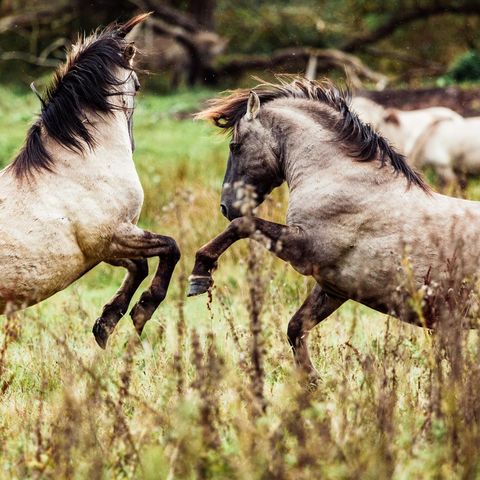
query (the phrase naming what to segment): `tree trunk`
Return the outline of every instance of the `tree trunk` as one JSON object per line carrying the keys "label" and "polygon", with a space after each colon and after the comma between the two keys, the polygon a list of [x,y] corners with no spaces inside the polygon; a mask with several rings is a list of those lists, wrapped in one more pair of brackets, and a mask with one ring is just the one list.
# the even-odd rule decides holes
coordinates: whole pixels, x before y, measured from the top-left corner
{"label": "tree trunk", "polygon": [[214,17],[216,6],[216,0],[190,0],[188,8],[189,12],[204,29],[208,30],[215,31],[215,21]]}

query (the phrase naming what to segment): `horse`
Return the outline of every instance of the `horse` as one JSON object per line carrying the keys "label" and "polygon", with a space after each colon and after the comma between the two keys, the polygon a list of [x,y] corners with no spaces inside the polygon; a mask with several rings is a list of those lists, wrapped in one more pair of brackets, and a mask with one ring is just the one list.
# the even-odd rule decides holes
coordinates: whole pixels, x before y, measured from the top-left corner
{"label": "horse", "polygon": [[472,118],[450,119],[438,120],[431,125],[421,134],[414,147],[410,156],[411,165],[417,168],[432,167],[438,175],[442,183],[458,182],[463,185],[469,176],[480,176],[480,138],[478,134],[480,130],[480,117],[470,117]]}
{"label": "horse", "polygon": [[24,146],[13,162],[0,172],[0,314],[16,311],[38,303],[64,289],[101,262],[125,268],[128,272],[119,290],[105,306],[93,329],[98,346],[105,348],[109,336],[127,309],[134,293],[148,274],[147,258],[159,256],[160,262],[151,284],[130,312],[138,335],[165,296],[173,270],[180,257],[179,249],[172,238],[140,229],[137,225],[143,201],[143,190],[131,156],[134,148],[133,123],[134,97],[140,86],[133,64],[136,48],[124,38],[134,26],[144,21],[148,14],[141,14],[122,24],[112,24],[73,45],[65,63],[56,70],[54,80],[42,101],[41,113],[28,132]]}
{"label": "horse", "polygon": [[404,111],[393,108],[385,108],[369,99],[362,97],[354,97],[351,104],[352,108],[359,114],[361,119],[369,123],[391,142],[397,149],[409,159],[412,152],[417,141],[424,132],[433,124],[441,120],[462,120],[463,117],[451,109],[444,107],[432,107],[408,111]]}
{"label": "horse", "polygon": [[[279,77],[276,82],[261,84],[251,90],[241,89],[213,100],[196,118],[210,121],[231,135],[230,148],[221,197],[221,212],[230,222],[226,230],[197,251],[189,285],[189,296],[203,294],[213,285],[212,273],[221,254],[239,239],[250,238],[259,241],[279,258],[289,263],[302,275],[313,277],[315,285],[303,304],[288,324],[287,335],[299,369],[312,378],[317,376],[308,352],[307,338],[310,330],[333,313],[347,300],[354,300],[382,313],[396,316],[409,323],[430,327],[435,321],[434,316],[420,315],[408,300],[409,281],[414,282],[415,292],[445,278],[452,259],[457,260],[462,278],[476,275],[480,258],[480,203],[445,196],[434,192],[387,140],[359,118],[349,107],[348,97],[331,83]],[[272,190],[284,182],[288,184],[289,198],[286,224],[274,223],[254,216],[255,210]]]}

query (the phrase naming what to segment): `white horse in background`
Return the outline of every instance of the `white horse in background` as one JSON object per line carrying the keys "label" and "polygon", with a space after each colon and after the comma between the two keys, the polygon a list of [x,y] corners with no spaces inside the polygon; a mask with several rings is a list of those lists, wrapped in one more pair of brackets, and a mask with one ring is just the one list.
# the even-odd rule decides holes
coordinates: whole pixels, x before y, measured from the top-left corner
{"label": "white horse in background", "polygon": [[416,143],[410,156],[411,164],[417,168],[432,167],[444,183],[456,181],[464,182],[467,177],[480,175],[480,117],[473,117],[457,120],[443,120],[435,122],[425,130]]}
{"label": "white horse in background", "polygon": [[147,258],[159,256],[160,264],[150,287],[142,296],[131,312],[138,334],[165,296],[173,270],[179,258],[179,251],[174,239],[142,230],[136,226],[143,202],[143,192],[133,161],[132,119],[135,93],[140,86],[132,65],[135,48],[124,36],[149,15],[144,13],[122,25],[114,24],[74,45],[65,64],[57,70],[54,83],[48,90],[40,115],[27,134],[26,143],[15,160],[0,173],[0,315],[33,305],[62,290],[102,261],[126,268],[128,272],[122,285],[95,323],[94,334],[99,345],[105,347],[109,335],[128,308],[132,296],[148,273]]}
{"label": "white horse in background", "polygon": [[406,156],[408,160],[418,139],[430,126],[440,120],[462,120],[462,116],[450,109],[445,107],[433,107],[409,111],[404,111],[393,108],[385,108],[369,99],[362,97],[354,97],[351,103],[351,107],[360,117],[365,122],[370,124],[385,137],[387,138],[398,151]]}

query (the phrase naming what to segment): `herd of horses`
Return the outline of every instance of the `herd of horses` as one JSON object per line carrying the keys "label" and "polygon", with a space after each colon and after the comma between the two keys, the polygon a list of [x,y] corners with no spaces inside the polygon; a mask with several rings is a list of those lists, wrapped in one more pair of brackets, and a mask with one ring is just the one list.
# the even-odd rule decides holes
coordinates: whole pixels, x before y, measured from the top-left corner
{"label": "herd of horses", "polygon": [[[434,319],[418,314],[399,287],[402,276],[411,275],[416,288],[434,280],[441,281],[454,258],[458,263],[462,279],[476,278],[480,257],[480,203],[436,194],[380,132],[387,129],[371,120],[367,124],[361,119],[377,112],[385,120],[381,106],[367,107],[363,113],[361,102],[351,107],[348,97],[328,82],[317,82],[300,78],[278,77],[276,83],[263,83],[251,90],[239,89],[213,100],[196,118],[209,120],[232,136],[221,199],[221,212],[231,221],[225,231],[197,251],[188,295],[204,294],[212,285],[212,273],[221,254],[239,239],[254,238],[302,274],[313,277],[317,283],[288,325],[288,337],[298,366],[308,374],[315,374],[307,349],[307,332],[350,299],[414,324],[434,327]],[[127,311],[133,295],[148,274],[147,258],[159,256],[159,266],[149,287],[129,313],[139,334],[165,296],[180,253],[175,239],[140,229],[137,225],[143,200],[143,191],[133,161],[133,101],[140,84],[134,69],[135,46],[125,36],[149,15],[141,14],[122,24],[113,24],[74,45],[43,100],[40,115],[28,132],[25,144],[15,160],[0,173],[0,313],[9,313],[37,303],[65,288],[102,261],[128,270],[123,282],[92,328],[97,342],[103,349],[116,324]],[[255,217],[255,210],[272,190],[285,182],[289,185],[289,202],[285,226]],[[396,126],[412,127],[407,118],[400,118]],[[461,120],[454,116],[443,124],[447,126]],[[411,148],[408,137],[401,148]]]}
{"label": "herd of horses", "polygon": [[369,99],[362,97],[353,98],[352,106],[362,118],[383,134],[395,145],[397,149],[407,157],[410,165],[417,169],[429,167],[433,168],[442,184],[460,183],[463,187],[468,177],[480,175],[480,137],[478,133],[480,129],[480,117],[465,118],[449,108],[441,107],[433,107],[410,111],[403,111],[392,108],[385,108]]}

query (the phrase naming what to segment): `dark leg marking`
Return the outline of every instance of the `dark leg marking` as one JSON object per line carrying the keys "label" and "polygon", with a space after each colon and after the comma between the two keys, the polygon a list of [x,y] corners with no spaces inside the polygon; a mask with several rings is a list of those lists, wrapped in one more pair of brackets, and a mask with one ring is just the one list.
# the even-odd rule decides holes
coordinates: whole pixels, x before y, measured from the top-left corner
{"label": "dark leg marking", "polygon": [[345,299],[332,297],[325,293],[319,285],[316,285],[302,305],[289,322],[287,331],[288,339],[293,351],[295,362],[301,371],[307,375],[310,380],[314,381],[318,376],[310,358],[307,341],[310,330],[329,316],[345,302]]}
{"label": "dark leg marking", "polygon": [[233,220],[229,225],[226,230],[197,251],[193,270],[189,280],[189,289],[188,296],[198,295],[206,292],[213,283],[211,275],[216,266],[218,258],[234,243],[239,240],[250,237],[261,242],[281,259],[294,263],[300,260],[305,253],[306,242],[305,238],[297,228],[274,223],[255,217],[242,217]]}
{"label": "dark leg marking", "polygon": [[121,286],[109,302],[104,307],[101,315],[96,321],[93,328],[93,333],[98,344],[101,348],[105,348],[107,343],[108,338],[121,318],[126,313],[132,297],[142,282],[148,276],[148,265],[146,259],[120,259],[116,260],[110,260],[105,262],[115,266],[120,266],[127,269],[127,273]]}
{"label": "dark leg marking", "polygon": [[108,256],[108,263],[124,266],[133,274],[126,276],[124,283],[115,297],[105,308],[104,312],[94,327],[94,334],[100,346],[104,348],[108,338],[119,319],[126,311],[133,294],[146,276],[148,272],[147,258],[159,257],[160,263],[150,287],[141,297],[140,302],[132,309],[132,315],[137,332],[141,333],[146,321],[150,319],[153,313],[165,296],[174,268],[180,257],[180,252],[174,239],[140,229],[135,224],[121,224],[112,240]]}
{"label": "dark leg marking", "polygon": [[150,286],[141,296],[137,304],[135,304],[130,313],[132,319],[135,327],[138,334],[141,335],[146,322],[151,318],[154,312],[166,296],[172,275],[176,265],[180,258],[180,251],[173,240],[168,254],[159,255],[159,264],[157,270]]}
{"label": "dark leg marking", "polygon": [[131,316],[138,334],[141,334],[145,324],[151,317],[155,310],[165,297],[174,269],[180,258],[180,251],[174,239],[170,237],[157,234],[131,226],[121,230],[112,243],[112,251],[115,256],[127,256],[131,258],[139,257],[144,258],[159,257],[159,264],[154,277],[150,286],[142,295],[139,301],[133,308],[131,312]]}

